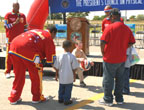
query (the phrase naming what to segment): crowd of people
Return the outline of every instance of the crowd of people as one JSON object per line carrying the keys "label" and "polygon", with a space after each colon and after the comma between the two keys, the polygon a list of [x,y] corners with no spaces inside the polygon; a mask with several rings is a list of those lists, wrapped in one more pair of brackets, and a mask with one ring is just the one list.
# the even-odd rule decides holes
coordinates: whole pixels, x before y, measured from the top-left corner
{"label": "crowd of people", "polygon": [[[4,25],[6,30],[7,42],[7,47],[6,66],[5,74],[6,78],[10,78],[10,73],[13,65],[13,69],[15,76],[13,83],[13,85],[10,96],[8,99],[12,105],[22,102],[21,95],[25,81],[25,73],[28,68],[31,83],[32,103],[38,103],[43,102],[49,99],[42,94],[42,84],[43,64],[42,60],[46,58],[46,63],[51,64],[56,72],[55,80],[59,81],[58,102],[67,105],[72,104],[71,95],[73,86],[73,82],[74,82],[76,78],[76,74],[78,75],[80,82],[80,87],[86,87],[86,83],[84,81],[83,70],[80,65],[83,60],[88,59],[82,49],[83,44],[82,41],[75,41],[75,48],[71,54],[72,42],[68,40],[64,41],[62,46],[64,49],[64,53],[56,57],[55,46],[53,40],[56,36],[57,30],[54,26],[46,30],[37,29],[31,30],[26,30],[27,26],[25,15],[19,12],[19,3],[14,3],[12,12],[7,13],[5,17],[5,23]],[[99,103],[104,105],[111,106],[113,105],[113,96],[112,92],[114,88],[114,94],[117,104],[123,104],[124,100],[123,98],[123,94],[130,94],[129,83],[130,63],[128,57],[131,53],[131,47],[135,42],[135,40],[132,31],[125,25],[121,16],[120,10],[116,8],[113,8],[109,5],[105,7],[104,11],[107,17],[103,20],[102,25],[102,31],[103,33],[100,39],[101,43],[100,47],[103,58],[103,84],[104,96],[102,100],[99,100]],[[90,64],[92,67],[94,64],[92,61]]]}

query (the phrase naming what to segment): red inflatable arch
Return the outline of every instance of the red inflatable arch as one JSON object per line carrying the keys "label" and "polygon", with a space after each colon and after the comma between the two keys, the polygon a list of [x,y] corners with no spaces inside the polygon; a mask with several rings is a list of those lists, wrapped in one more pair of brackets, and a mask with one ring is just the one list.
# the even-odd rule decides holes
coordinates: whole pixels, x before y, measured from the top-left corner
{"label": "red inflatable arch", "polygon": [[44,24],[48,16],[49,12],[49,4],[48,0],[34,0],[34,1],[31,7],[27,16],[27,20],[29,27],[28,29],[43,29]]}

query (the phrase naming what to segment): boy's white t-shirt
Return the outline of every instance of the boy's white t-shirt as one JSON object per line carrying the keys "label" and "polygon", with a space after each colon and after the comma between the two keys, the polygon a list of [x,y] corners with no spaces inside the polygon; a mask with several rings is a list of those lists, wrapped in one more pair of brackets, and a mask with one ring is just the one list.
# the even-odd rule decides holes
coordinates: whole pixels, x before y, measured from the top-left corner
{"label": "boy's white t-shirt", "polygon": [[69,84],[73,83],[74,78],[73,77],[73,71],[71,71],[79,67],[79,64],[75,56],[70,53],[71,52],[67,52],[63,54],[62,54],[56,58],[54,65],[55,68],[59,70],[59,80],[60,84]]}

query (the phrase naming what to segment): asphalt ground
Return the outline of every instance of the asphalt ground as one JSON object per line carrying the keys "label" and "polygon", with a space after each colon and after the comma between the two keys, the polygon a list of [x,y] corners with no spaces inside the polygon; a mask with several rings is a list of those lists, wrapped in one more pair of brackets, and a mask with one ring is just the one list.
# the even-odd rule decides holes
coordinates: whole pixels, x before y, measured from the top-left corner
{"label": "asphalt ground", "polygon": [[[4,70],[0,70],[0,110],[77,110],[127,110],[144,110],[144,81],[140,80],[131,80],[131,85],[130,83],[131,90],[131,94],[129,95],[124,95],[124,99],[125,103],[122,105],[117,105],[115,101],[114,100],[114,104],[112,107],[102,106],[104,105],[99,105],[98,100],[102,99],[103,95],[102,82],[102,77],[93,76],[89,76],[85,77],[85,80],[84,80],[87,85],[87,87],[83,88],[79,86],[79,80],[77,79],[73,87],[72,96],[73,104],[66,106],[63,104],[59,104],[58,101],[58,91],[59,83],[55,81],[53,75],[51,76],[44,76],[43,79],[43,93],[45,96],[49,96],[49,101],[42,103],[36,104],[32,104],[31,85],[31,81],[30,81],[28,73],[26,75],[26,80],[25,84],[21,98],[22,98],[22,102],[19,104],[15,105],[11,105],[8,100],[8,97],[10,94],[11,89],[14,78],[14,74],[12,72],[12,76],[10,79],[6,79],[4,75]],[[90,46],[90,55],[95,56],[94,58],[90,58],[94,61],[98,62],[102,62],[102,60],[99,46]],[[144,50],[142,49],[137,49],[137,51],[141,59],[142,60],[138,63],[140,64],[144,64],[144,58],[143,54]],[[58,56],[61,53],[63,53],[63,48],[62,50],[61,46],[56,46],[56,52]],[[49,74],[47,73],[52,72],[52,74],[54,74],[54,70],[50,68],[44,68],[44,74]],[[0,55],[5,56],[5,53],[1,54]]]}
{"label": "asphalt ground", "polygon": [[[16,105],[11,105],[8,100],[8,97],[10,94],[11,89],[14,78],[14,74],[12,72],[12,76],[10,79],[6,79],[4,74],[4,70],[0,70],[0,110],[143,110],[144,108],[144,81],[140,80],[131,80],[130,88],[131,90],[131,94],[129,95],[124,95],[124,104],[122,105],[117,105],[114,99],[114,104],[112,107],[108,107],[103,105],[98,104],[98,100],[102,99],[103,95],[102,82],[102,77],[90,76],[85,77],[85,80],[84,80],[87,85],[86,87],[80,87],[79,84],[79,79],[77,79],[73,86],[72,95],[73,104],[66,106],[63,104],[59,104],[58,101],[58,91],[59,83],[55,80],[53,76],[44,76],[43,79],[43,93],[44,95],[49,97],[49,101],[37,104],[32,104],[31,85],[31,81],[30,81],[28,73],[26,75],[26,79],[24,88],[22,94],[21,99],[22,97],[22,102]],[[49,69],[45,69],[45,72],[49,72]]]}

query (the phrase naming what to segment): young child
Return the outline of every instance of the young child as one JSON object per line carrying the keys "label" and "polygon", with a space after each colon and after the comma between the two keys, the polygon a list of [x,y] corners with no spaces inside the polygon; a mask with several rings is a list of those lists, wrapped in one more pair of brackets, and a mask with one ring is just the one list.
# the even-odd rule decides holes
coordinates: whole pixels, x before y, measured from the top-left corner
{"label": "young child", "polygon": [[59,86],[58,99],[59,103],[63,103],[64,101],[64,105],[68,105],[72,103],[71,96],[72,89],[73,85],[73,83],[75,80],[76,74],[75,76],[75,71],[79,66],[78,62],[77,61],[75,56],[70,53],[71,47],[72,47],[72,43],[69,41],[67,40],[63,42],[63,47],[65,51],[66,52],[57,57],[55,63],[54,62],[54,67],[56,71],[56,75],[55,77],[56,81],[57,81],[59,77],[59,84],[60,82]]}
{"label": "young child", "polygon": [[[82,49],[83,48],[83,44],[82,41],[77,40],[75,44],[76,48],[74,49],[72,53],[77,59],[79,63],[79,67],[76,71],[76,73],[77,73],[80,80],[80,85],[81,87],[85,87],[86,85],[84,81],[82,80],[84,80],[83,71],[84,71],[80,66],[81,61],[85,60],[86,59],[88,58],[86,56]],[[95,63],[91,62],[91,66],[95,65],[93,64]]]}
{"label": "young child", "polygon": [[129,56],[131,55],[131,51],[132,47],[129,47],[127,50],[127,59],[125,63],[124,77],[124,83],[123,94],[128,94],[126,95],[130,94],[129,80],[130,70],[131,63],[130,62]]}

